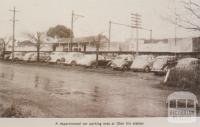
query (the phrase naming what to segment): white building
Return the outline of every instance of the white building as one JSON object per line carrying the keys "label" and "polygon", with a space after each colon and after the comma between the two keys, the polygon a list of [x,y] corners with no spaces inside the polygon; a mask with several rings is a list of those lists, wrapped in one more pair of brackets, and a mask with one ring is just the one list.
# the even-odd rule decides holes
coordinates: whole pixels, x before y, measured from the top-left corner
{"label": "white building", "polygon": [[[148,40],[140,39],[138,45],[138,50],[141,52],[197,52],[199,51],[200,53],[200,38],[177,38],[176,40],[174,39],[158,39]],[[136,51],[136,40],[129,40],[125,42],[112,42],[111,45],[110,51]]]}

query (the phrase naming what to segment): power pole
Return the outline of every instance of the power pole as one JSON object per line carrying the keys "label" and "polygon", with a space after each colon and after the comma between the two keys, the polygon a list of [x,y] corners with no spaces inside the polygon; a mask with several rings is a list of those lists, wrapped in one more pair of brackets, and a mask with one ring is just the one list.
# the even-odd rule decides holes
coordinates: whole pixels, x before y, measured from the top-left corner
{"label": "power pole", "polygon": [[[150,39],[152,41],[152,29],[148,29],[143,27],[138,26],[141,24],[137,23],[138,25],[132,24],[132,25],[122,24],[122,23],[114,22],[114,21],[109,21],[109,43],[111,39],[111,31],[112,29],[111,29],[111,26],[112,24],[115,24],[115,25],[120,25],[120,26],[128,27],[133,29],[138,29],[138,30],[141,29],[141,30],[145,30],[150,32]],[[137,40],[139,40],[138,38]],[[139,38],[139,37],[138,37]]]}
{"label": "power pole", "polygon": [[71,20],[71,28],[70,41],[70,45],[68,42],[68,47],[69,51],[73,51],[72,50],[73,45],[72,47],[73,43],[73,33],[74,29],[73,31],[74,27],[73,29],[74,25],[74,21],[75,23],[76,19],[81,17],[82,19],[84,16],[77,14],[74,13],[74,11],[72,11]]}
{"label": "power pole", "polygon": [[109,21],[109,38],[108,51],[110,51],[110,47],[111,39],[111,27],[112,23],[113,22]]}
{"label": "power pole", "polygon": [[12,44],[12,61],[14,61],[14,54],[15,50],[14,52],[15,40],[15,24],[17,20],[16,19],[16,12],[18,12],[14,6],[13,10],[9,10],[12,12],[13,12],[13,19],[11,20],[13,24],[13,31]]}
{"label": "power pole", "polygon": [[136,55],[140,54],[139,53],[139,29],[141,29],[141,15],[140,15],[137,13],[131,13],[131,19],[132,25],[131,23],[132,28],[135,28],[136,30]]}
{"label": "power pole", "polygon": [[[177,20],[178,22],[177,15],[177,11],[176,4],[176,0],[174,0],[174,7],[175,5],[174,9],[175,21],[175,23],[174,28],[175,26],[174,30],[175,29],[174,37],[175,47],[175,51],[176,49],[177,37]],[[175,52],[175,57],[176,55],[176,51]]]}
{"label": "power pole", "polygon": [[72,11],[71,20],[71,28],[70,41],[70,45],[68,42],[68,47],[69,45],[68,50],[68,51],[72,51],[73,37],[73,29],[74,15],[74,11]]}
{"label": "power pole", "polygon": [[150,31],[150,39],[152,43],[153,41],[152,29]]}

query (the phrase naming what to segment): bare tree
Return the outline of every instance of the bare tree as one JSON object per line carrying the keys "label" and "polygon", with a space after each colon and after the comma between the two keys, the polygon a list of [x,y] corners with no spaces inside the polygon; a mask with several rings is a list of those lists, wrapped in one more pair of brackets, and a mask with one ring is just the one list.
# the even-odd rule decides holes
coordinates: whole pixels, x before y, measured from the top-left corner
{"label": "bare tree", "polygon": [[37,50],[37,62],[41,61],[40,60],[40,51],[42,47],[41,46],[42,42],[43,44],[42,37],[43,33],[39,32],[36,32],[36,34],[27,34],[27,35],[31,40],[32,41],[34,42]]}
{"label": "bare tree", "polygon": [[[180,7],[175,8],[174,16],[169,16],[169,15],[167,16],[171,18],[167,18],[169,19],[167,20],[174,24],[175,24],[179,27],[190,30],[196,31],[200,31],[200,0],[181,0],[179,3],[180,6],[181,4],[182,11],[177,11],[179,10],[178,8]],[[172,18],[173,17],[175,18]]]}
{"label": "bare tree", "polygon": [[0,38],[0,49],[2,53],[2,58],[4,59],[6,51],[6,47],[9,43],[11,39],[12,38],[8,38],[4,37],[6,38]]}

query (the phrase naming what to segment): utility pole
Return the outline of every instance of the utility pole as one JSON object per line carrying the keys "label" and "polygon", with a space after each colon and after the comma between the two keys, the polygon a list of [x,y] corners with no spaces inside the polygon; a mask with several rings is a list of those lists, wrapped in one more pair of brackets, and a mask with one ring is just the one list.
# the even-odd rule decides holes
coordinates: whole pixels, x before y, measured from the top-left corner
{"label": "utility pole", "polygon": [[[133,24],[133,25],[127,25],[127,24],[118,23],[119,22],[109,21],[109,43],[111,39],[111,26],[112,26],[112,24],[115,24],[115,25],[120,25],[120,26],[128,27],[133,29],[141,29],[141,30],[145,30],[150,32],[150,39],[151,41],[154,41],[152,40],[152,29],[147,29],[147,28],[141,27],[139,25],[137,26]],[[139,38],[139,37],[138,38]],[[139,39],[138,39],[139,40]]]}
{"label": "utility pole", "polygon": [[99,55],[99,49],[101,36],[102,35],[98,34],[98,39],[96,43],[96,69],[98,67],[98,63]]}
{"label": "utility pole", "polygon": [[150,31],[150,39],[152,43],[153,41],[152,29]]}
{"label": "utility pole", "polygon": [[176,4],[176,0],[175,2],[175,12],[174,10],[175,16],[175,27],[174,25],[175,29],[175,36],[174,34],[175,41],[175,45],[176,47],[177,35],[177,13]]}
{"label": "utility pole", "polygon": [[131,13],[131,19],[132,25],[131,23],[132,28],[135,28],[136,30],[136,55],[140,54],[139,53],[139,30],[141,26],[141,15],[140,15],[137,13]]}
{"label": "utility pole", "polygon": [[[175,8],[174,6],[175,19],[175,27],[174,25],[175,29],[174,27],[175,31],[174,36],[175,48],[174,49],[176,50],[177,37],[177,19],[178,21],[177,16],[177,11],[176,4],[176,0],[174,0],[174,4]],[[175,57],[176,55],[176,51],[175,52]]]}
{"label": "utility pole", "polygon": [[77,14],[74,13],[74,11],[72,11],[71,20],[71,28],[70,41],[70,45],[68,42],[68,50],[71,51],[72,51],[72,46],[73,48],[72,44],[73,46],[73,33],[74,29],[73,31],[74,27],[74,23],[76,20],[76,19],[81,17],[82,19],[84,16]]}
{"label": "utility pole", "polygon": [[112,23],[113,22],[109,21],[109,38],[108,51],[110,51],[110,47],[111,39],[111,27]]}
{"label": "utility pole", "polygon": [[11,20],[13,24],[13,31],[12,44],[12,61],[14,61],[14,54],[15,50],[14,52],[15,40],[15,24],[17,20],[16,19],[16,12],[18,12],[14,6],[13,10],[9,10],[12,12],[13,12],[13,19]]}
{"label": "utility pole", "polygon": [[71,28],[70,41],[70,45],[68,42],[68,51],[72,51],[73,37],[73,29],[74,15],[74,11],[72,11],[71,20]]}

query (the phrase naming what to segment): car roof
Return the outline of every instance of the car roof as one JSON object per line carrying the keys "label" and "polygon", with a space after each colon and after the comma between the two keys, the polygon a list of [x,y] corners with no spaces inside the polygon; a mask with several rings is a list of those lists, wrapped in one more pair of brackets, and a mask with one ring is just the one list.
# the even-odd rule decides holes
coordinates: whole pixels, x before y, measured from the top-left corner
{"label": "car roof", "polygon": [[143,57],[145,58],[148,57],[153,57],[153,55],[140,55],[135,57],[141,57],[139,58]]}
{"label": "car roof", "polygon": [[176,56],[158,56],[156,57],[157,59],[162,58],[176,58]]}

